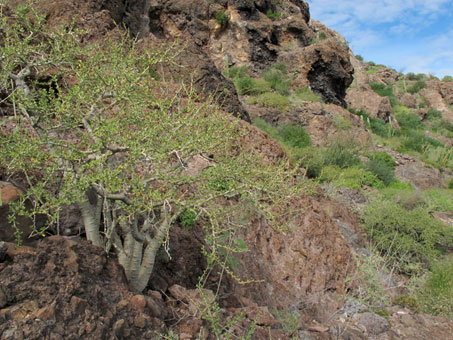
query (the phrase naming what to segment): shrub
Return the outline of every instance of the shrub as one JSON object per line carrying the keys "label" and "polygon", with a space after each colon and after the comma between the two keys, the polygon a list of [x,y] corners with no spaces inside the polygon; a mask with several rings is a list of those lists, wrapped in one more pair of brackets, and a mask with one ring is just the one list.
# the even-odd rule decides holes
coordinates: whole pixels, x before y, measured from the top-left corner
{"label": "shrub", "polygon": [[390,124],[386,124],[382,119],[378,118],[369,118],[369,124],[371,129],[373,133],[382,137],[388,138],[392,135],[393,129],[391,125]]}
{"label": "shrub", "polygon": [[429,210],[432,211],[453,211],[453,192],[450,187],[450,189],[431,189],[423,191],[423,197]]}
{"label": "shrub", "polygon": [[430,108],[425,117],[426,119],[430,121],[436,119],[442,118],[442,112],[438,110]]}
{"label": "shrub", "polygon": [[449,168],[453,170],[453,148],[448,148],[441,146],[434,146],[430,144],[424,147],[423,154],[423,161],[435,167],[440,168]]}
{"label": "shrub", "polygon": [[394,168],[398,165],[397,164],[391,155],[386,152],[375,152],[370,156],[368,157],[372,160],[381,162],[385,164],[392,169],[396,169]]}
{"label": "shrub", "polygon": [[453,259],[450,258],[443,261],[434,263],[429,274],[428,274],[422,287],[418,291],[416,295],[421,309],[426,313],[448,317],[453,317]]}
{"label": "shrub", "polygon": [[306,171],[306,176],[309,178],[318,178],[322,171],[324,164],[323,154],[321,153],[319,148],[311,147],[307,147],[299,150],[294,156],[294,162],[298,162]]}
{"label": "shrub", "polygon": [[363,186],[367,186],[375,188],[383,188],[384,186],[383,182],[377,178],[374,174],[361,168],[353,167],[342,169],[336,165],[328,165],[322,169],[321,175],[319,177],[320,181],[325,181],[332,182],[335,186],[342,187],[346,187],[357,190],[361,190]]}
{"label": "shrub", "polygon": [[191,209],[187,209],[183,211],[179,217],[179,220],[180,224],[184,229],[188,230],[192,229],[195,225],[198,216],[197,212]]}
{"label": "shrub", "polygon": [[268,92],[271,90],[271,86],[270,85],[266,80],[259,78],[255,79],[253,79],[252,85],[251,94],[259,94],[263,93]]}
{"label": "shrub", "polygon": [[398,101],[396,97],[393,92],[393,86],[390,84],[387,85],[382,83],[370,83],[371,88],[379,95],[384,97],[388,97],[390,101],[392,107],[393,107],[398,104]]}
{"label": "shrub", "polygon": [[320,102],[322,101],[320,97],[312,92],[308,87],[304,88],[301,88],[297,90],[296,90],[295,94],[296,98],[303,101]]}
{"label": "shrub", "polygon": [[406,75],[406,79],[411,80],[418,80],[416,81],[422,80],[427,78],[427,76],[425,74],[421,73],[416,74],[411,72]]}
{"label": "shrub", "polygon": [[275,93],[267,92],[262,94],[255,98],[250,98],[249,104],[250,103],[254,103],[264,107],[268,107],[277,109],[281,111],[286,111],[289,106],[290,106],[290,102],[288,98],[277,93]]}
{"label": "shrub", "polygon": [[449,182],[447,187],[449,188],[447,189],[453,189],[453,180],[452,178]]}
{"label": "shrub", "polygon": [[248,76],[238,78],[235,79],[234,83],[239,95],[255,95],[267,92],[271,90],[270,84],[263,79],[254,79]]}
{"label": "shrub", "polygon": [[407,87],[407,92],[413,94],[417,93],[418,92],[422,89],[426,87],[426,82],[423,80],[418,80],[417,82],[408,88]]}
{"label": "shrub", "polygon": [[397,106],[393,107],[393,110],[392,110],[395,115],[402,114],[411,114],[412,110],[407,107],[403,105],[395,105]]}
{"label": "shrub", "polygon": [[226,13],[222,11],[218,11],[220,12],[216,12],[215,17],[217,23],[223,27],[227,26],[228,22],[229,22],[229,18],[227,14],[228,13]]}
{"label": "shrub", "polygon": [[250,94],[252,90],[253,86],[253,80],[251,77],[247,76],[244,77],[236,78],[234,82],[236,88],[239,95]]}
{"label": "shrub", "polygon": [[253,125],[257,127],[261,130],[265,132],[271,137],[274,139],[277,139],[278,137],[278,133],[277,129],[273,126],[269,124],[264,120],[260,118],[257,118],[252,121]]}
{"label": "shrub", "polygon": [[451,76],[447,75],[443,77],[442,80],[444,82],[453,82],[453,77]]}
{"label": "shrub", "polygon": [[420,132],[413,130],[406,130],[402,131],[403,135],[403,139],[401,145],[398,149],[399,152],[406,152],[412,150],[422,153],[424,152],[424,148],[428,145],[431,145],[435,147],[444,147],[444,144],[434,139],[428,137],[424,134]]}
{"label": "shrub", "polygon": [[410,274],[419,273],[422,267],[426,267],[432,259],[441,254],[453,240],[453,230],[447,227],[433,218],[422,208],[416,208],[410,211],[405,210],[404,208],[389,201],[377,200],[363,210],[363,227],[373,242],[383,255],[388,257],[391,265],[400,272]]}
{"label": "shrub", "polygon": [[402,182],[395,180],[387,187],[391,189],[404,190],[414,190],[411,184],[410,183]]}
{"label": "shrub", "polygon": [[351,166],[360,164],[360,160],[358,156],[358,151],[356,146],[353,141],[346,140],[346,141],[341,140],[337,140],[329,144],[323,153],[324,159],[324,165],[336,165],[342,168],[346,168]]}
{"label": "shrub", "polygon": [[310,137],[306,131],[301,126],[292,124],[283,124],[278,127],[278,140],[290,147],[295,148],[302,148],[311,145]]}
{"label": "shrub", "polygon": [[281,18],[282,14],[282,13],[275,11],[269,10],[266,12],[266,16],[272,20],[277,20]]}
{"label": "shrub", "polygon": [[227,77],[235,79],[236,78],[242,78],[247,76],[248,69],[247,66],[243,66],[237,67],[239,66],[228,67],[228,71],[226,75]]}
{"label": "shrub", "polygon": [[364,62],[364,58],[360,55],[356,54],[358,55],[355,55],[356,59],[357,59],[362,62]]}
{"label": "shrub", "polygon": [[399,124],[402,129],[420,129],[424,127],[423,123],[422,122],[417,114],[401,112],[401,113],[396,114],[396,118]]}
{"label": "shrub", "polygon": [[290,84],[285,73],[281,71],[282,68],[278,69],[273,67],[268,70],[262,74],[262,77],[269,83],[271,88],[278,92],[280,95],[287,96],[290,92]]}
{"label": "shrub", "polygon": [[393,182],[395,178],[393,169],[384,162],[383,162],[379,160],[373,159],[366,163],[366,169],[372,173],[378,178],[387,186],[392,182]]}

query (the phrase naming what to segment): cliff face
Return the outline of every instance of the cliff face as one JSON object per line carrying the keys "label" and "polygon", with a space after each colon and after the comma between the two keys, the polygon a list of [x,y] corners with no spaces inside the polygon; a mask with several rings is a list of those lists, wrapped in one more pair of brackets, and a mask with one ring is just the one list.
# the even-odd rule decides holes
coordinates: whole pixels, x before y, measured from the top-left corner
{"label": "cliff face", "polygon": [[[248,120],[248,116],[237,99],[237,94],[230,81],[221,75],[227,59],[229,65],[248,66],[252,71],[260,72],[276,62],[282,61],[290,64],[295,86],[309,86],[327,102],[345,106],[345,93],[352,80],[353,69],[349,61],[349,50],[343,38],[318,23],[310,21],[309,6],[304,0],[283,1],[277,6],[275,1],[267,0],[256,1],[248,0],[196,0],[136,0],[132,1],[120,0],[109,1],[103,0],[85,0],[75,3],[68,0],[62,0],[38,5],[48,14],[50,24],[54,25],[58,22],[70,22],[77,17],[76,25],[92,29],[94,35],[100,37],[114,27],[114,23],[126,26],[135,35],[152,40],[156,45],[178,40],[185,45],[185,49],[177,61],[183,67],[178,69],[178,76],[183,75],[187,78],[194,76],[194,83],[198,90],[208,94],[214,94],[224,106],[226,110]],[[221,25],[216,18],[217,13],[223,13],[226,21]],[[320,35],[325,40],[317,44]]]}

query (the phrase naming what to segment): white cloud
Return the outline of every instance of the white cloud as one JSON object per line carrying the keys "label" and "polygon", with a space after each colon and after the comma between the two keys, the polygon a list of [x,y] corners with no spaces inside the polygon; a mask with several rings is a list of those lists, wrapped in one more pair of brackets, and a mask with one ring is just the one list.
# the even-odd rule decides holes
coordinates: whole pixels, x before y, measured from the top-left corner
{"label": "white cloud", "polygon": [[310,6],[311,18],[318,20],[345,36],[354,52],[359,53],[366,59],[381,63],[400,69],[405,69],[405,72],[428,73],[434,71],[439,77],[452,72],[453,66],[453,1],[449,0],[359,0],[307,0]]}
{"label": "white cloud", "polygon": [[405,18],[409,19],[414,16],[413,14],[425,16],[442,10],[442,6],[452,1],[448,0],[384,0],[380,1],[372,0],[363,0],[359,1],[351,0],[308,0],[313,18],[316,20],[322,20],[325,16],[334,14],[342,16],[346,15],[357,21],[367,23],[388,23],[396,20]]}

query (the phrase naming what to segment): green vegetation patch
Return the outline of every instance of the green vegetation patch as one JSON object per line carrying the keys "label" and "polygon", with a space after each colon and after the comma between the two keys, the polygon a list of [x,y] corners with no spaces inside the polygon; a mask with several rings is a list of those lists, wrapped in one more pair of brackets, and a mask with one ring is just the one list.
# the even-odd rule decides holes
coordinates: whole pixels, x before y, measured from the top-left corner
{"label": "green vegetation patch", "polygon": [[296,103],[303,101],[318,102],[322,102],[321,98],[318,95],[314,94],[310,88],[306,87],[307,88],[301,88],[296,90],[294,94],[291,97],[292,101]]}
{"label": "green vegetation patch", "polygon": [[229,17],[227,13],[222,11],[218,11],[220,12],[216,12],[215,17],[217,23],[223,27],[227,26],[229,22]]}
{"label": "green vegetation patch", "polygon": [[290,106],[290,100],[286,97],[277,93],[270,92],[266,92],[256,97],[250,97],[247,101],[248,104],[256,104],[264,107],[273,108],[277,109],[281,111],[286,111]]}
{"label": "green vegetation patch", "polygon": [[416,293],[417,301],[420,308],[423,312],[435,315],[439,315],[451,318],[453,317],[453,258],[450,257],[442,261],[434,263],[423,284]]}
{"label": "green vegetation patch", "polygon": [[423,80],[418,80],[416,83],[407,88],[407,92],[413,94],[417,93],[422,89],[426,87],[426,82]]}
{"label": "green vegetation patch", "polygon": [[384,257],[385,255],[389,260],[390,265],[400,272],[410,274],[416,274],[421,272],[423,268],[429,266],[430,261],[444,252],[453,240],[453,230],[430,216],[425,209],[418,207],[411,210],[407,210],[400,206],[390,201],[375,200],[372,204],[365,208],[363,212],[363,226],[368,235]]}

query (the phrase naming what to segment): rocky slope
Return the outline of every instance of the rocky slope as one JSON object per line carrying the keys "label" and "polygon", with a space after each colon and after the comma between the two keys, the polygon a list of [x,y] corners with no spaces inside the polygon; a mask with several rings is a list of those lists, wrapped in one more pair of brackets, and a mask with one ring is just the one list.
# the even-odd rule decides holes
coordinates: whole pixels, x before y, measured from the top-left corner
{"label": "rocky slope", "polygon": [[[318,188],[308,188],[309,194],[293,197],[275,211],[290,228],[279,230],[268,224],[264,217],[251,213],[246,216],[246,227],[239,231],[249,251],[235,256],[236,272],[241,279],[255,281],[245,285],[216,272],[207,277],[204,290],[197,290],[195,286],[207,265],[202,250],[204,244],[200,222],[191,231],[175,225],[170,234],[171,259],[164,254],[159,258],[147,292],[143,295],[130,291],[121,268],[112,257],[78,237],[53,236],[39,241],[34,240],[26,247],[14,251],[12,243],[0,243],[0,339],[158,339],[171,332],[180,339],[216,338],[205,330],[212,326],[205,307],[214,303],[214,293],[221,308],[215,318],[231,322],[230,334],[239,337],[247,335],[247,329],[255,327],[253,339],[447,339],[453,331],[452,320],[418,314],[397,305],[387,308],[387,319],[375,314],[359,303],[345,301],[345,291],[356,288],[347,281],[356,271],[355,254],[363,252],[366,242],[359,228],[358,216],[340,199],[331,199]],[[164,80],[183,80],[205,96],[214,96],[225,111],[246,121],[259,117],[274,125],[287,122],[303,126],[310,135],[314,146],[322,146],[345,132],[334,121],[339,117],[351,123],[347,134],[363,145],[371,143],[365,122],[344,107],[367,111],[372,116],[387,120],[394,116],[389,98],[377,95],[369,83],[395,84],[400,76],[391,70],[381,69],[372,74],[366,73],[368,66],[355,59],[341,36],[311,19],[306,1],[236,0],[199,1],[167,0],[106,1],[101,0],[38,2],[39,8],[46,14],[48,24],[70,23],[76,16],[75,25],[88,30],[86,41],[98,39],[117,30],[115,23],[126,26],[132,33],[143,39],[143,46],[170,45],[174,40],[184,47],[171,63],[156,71]],[[224,76],[226,67],[247,66],[252,75],[257,75],[279,61],[287,64],[292,90],[308,87],[324,101],[317,103],[302,102],[284,111],[247,103],[247,95],[238,95],[232,80]],[[444,187],[449,176],[414,159],[394,151],[399,177],[409,179],[417,188]],[[447,83],[432,81],[422,92],[429,106],[417,109],[418,96],[401,95],[398,99],[412,108],[423,118],[429,108],[439,109],[448,120],[452,118],[453,88]],[[266,162],[277,162],[287,158],[279,144],[254,127],[241,122],[246,134],[241,143],[245,149],[262,154]],[[0,240],[10,242],[14,238],[7,218],[9,202],[17,200],[20,190],[8,182],[0,182],[2,204],[0,212]],[[60,227],[68,235],[80,234],[80,212],[70,207],[64,212]],[[204,166],[194,161],[188,171],[199,171]],[[220,12],[227,16],[226,23],[221,24],[215,15]],[[30,234],[26,221],[20,221],[25,236]],[[296,315],[296,326],[288,330],[292,315]],[[12,7],[22,2],[11,0]],[[275,21],[274,13],[282,16]]]}

